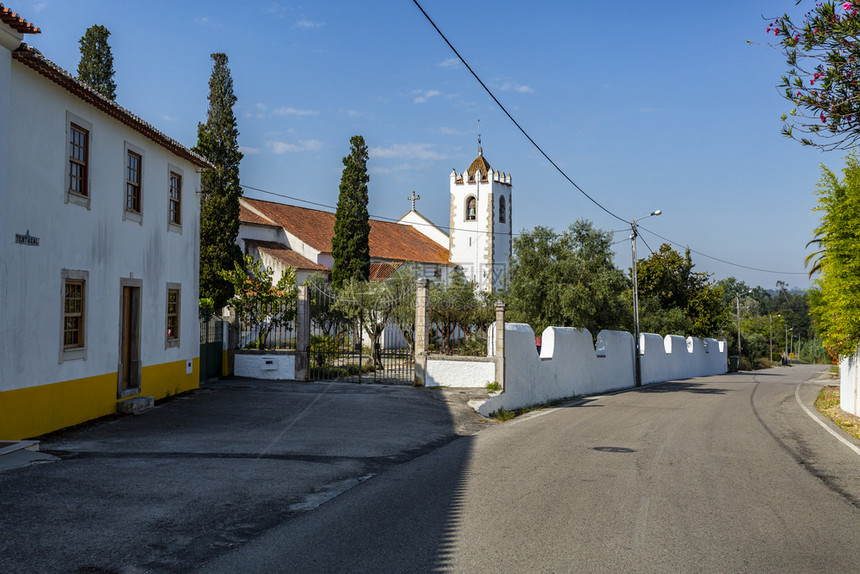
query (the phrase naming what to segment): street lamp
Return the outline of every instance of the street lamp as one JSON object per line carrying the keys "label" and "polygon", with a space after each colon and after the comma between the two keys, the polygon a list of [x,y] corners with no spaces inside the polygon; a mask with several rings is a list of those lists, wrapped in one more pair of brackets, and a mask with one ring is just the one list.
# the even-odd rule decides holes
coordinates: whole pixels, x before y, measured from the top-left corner
{"label": "street lamp", "polygon": [[[632,254],[633,296],[634,326],[634,343],[635,387],[640,387],[642,383],[641,374],[640,349],[639,323],[638,302],[637,258],[636,249],[636,239],[638,235],[637,221],[635,218],[631,223]],[[639,219],[639,221],[648,217],[661,215],[661,210],[655,210],[648,215]]]}

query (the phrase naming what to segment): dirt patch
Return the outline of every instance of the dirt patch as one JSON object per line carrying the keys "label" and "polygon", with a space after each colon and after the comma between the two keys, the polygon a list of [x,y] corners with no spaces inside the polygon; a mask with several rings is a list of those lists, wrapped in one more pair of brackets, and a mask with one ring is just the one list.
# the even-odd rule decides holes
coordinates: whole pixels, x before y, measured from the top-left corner
{"label": "dirt patch", "polygon": [[840,388],[837,386],[824,386],[815,402],[815,405],[819,412],[831,419],[844,430],[856,438],[860,439],[860,417],[856,416],[841,409],[840,404]]}

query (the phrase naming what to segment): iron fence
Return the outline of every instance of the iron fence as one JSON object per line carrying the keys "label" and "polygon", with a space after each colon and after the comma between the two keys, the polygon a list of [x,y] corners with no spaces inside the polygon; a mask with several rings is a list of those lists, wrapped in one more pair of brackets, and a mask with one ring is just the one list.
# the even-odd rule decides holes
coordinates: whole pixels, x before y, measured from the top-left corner
{"label": "iron fence", "polygon": [[239,349],[261,349],[296,350],[296,316],[297,304],[295,300],[286,306],[265,306],[258,309],[253,314],[257,319],[240,321]]}
{"label": "iron fence", "polygon": [[431,302],[429,308],[429,352],[439,354],[465,356],[488,356],[488,328],[495,320],[495,310],[493,306],[479,301],[466,302],[437,300]]}

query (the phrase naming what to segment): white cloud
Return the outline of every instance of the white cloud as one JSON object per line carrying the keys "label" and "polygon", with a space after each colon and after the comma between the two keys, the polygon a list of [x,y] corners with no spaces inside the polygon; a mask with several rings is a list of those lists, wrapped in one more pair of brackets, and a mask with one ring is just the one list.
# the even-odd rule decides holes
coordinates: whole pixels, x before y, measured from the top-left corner
{"label": "white cloud", "polygon": [[437,130],[443,135],[461,136],[468,135],[463,131],[459,129],[445,127],[441,127]]}
{"label": "white cloud", "polygon": [[524,85],[517,84],[513,82],[507,81],[498,86],[499,91],[513,91],[521,93],[531,93],[535,91],[531,87]]}
{"label": "white cloud", "polygon": [[458,58],[449,58],[437,64],[439,67],[450,68],[459,66],[461,62]]}
{"label": "white cloud", "polygon": [[221,27],[221,25],[217,23],[209,17],[199,17],[194,20],[194,23],[197,25],[207,27],[215,29]]}
{"label": "white cloud", "polygon": [[239,146],[239,151],[245,155],[255,155],[260,153],[262,149],[248,146]]}
{"label": "white cloud", "polygon": [[284,116],[288,115],[299,116],[306,116],[319,115],[319,111],[311,110],[298,109],[291,107],[282,107],[280,108],[274,109],[271,113],[276,116]]}
{"label": "white cloud", "polygon": [[405,144],[394,144],[388,147],[369,148],[369,154],[371,158],[397,158],[416,159],[425,161],[430,160],[436,160],[449,159],[450,156],[438,152],[431,149],[435,145],[427,143],[407,143]]}
{"label": "white cloud", "polygon": [[276,154],[283,154],[295,152],[310,151],[315,151],[320,149],[323,147],[323,143],[318,140],[312,139],[310,140],[300,140],[299,142],[291,144],[281,141],[273,141],[267,142],[267,146]]}
{"label": "white cloud", "polygon": [[434,90],[413,90],[412,93],[415,96],[412,103],[423,103],[427,101],[431,98],[441,95],[441,92]]}
{"label": "white cloud", "polygon": [[180,119],[180,117],[178,116],[170,116],[165,115],[161,116],[162,121],[170,122],[174,122]]}
{"label": "white cloud", "polygon": [[299,28],[310,29],[323,27],[325,24],[324,22],[320,22],[309,20],[311,19],[303,18],[294,24],[294,28]]}
{"label": "white cloud", "polygon": [[346,115],[348,116],[346,117],[353,118],[358,117],[362,115],[362,113],[355,110],[349,109],[341,109],[340,112]]}

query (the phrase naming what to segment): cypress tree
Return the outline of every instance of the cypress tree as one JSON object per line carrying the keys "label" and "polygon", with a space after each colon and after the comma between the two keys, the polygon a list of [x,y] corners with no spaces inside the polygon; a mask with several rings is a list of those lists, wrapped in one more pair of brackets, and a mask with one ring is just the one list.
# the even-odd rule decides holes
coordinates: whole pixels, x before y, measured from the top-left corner
{"label": "cypress tree", "polygon": [[78,67],[78,78],[111,100],[116,100],[116,85],[113,79],[115,71],[113,67],[113,58],[108,39],[111,33],[107,28],[101,25],[94,25],[89,27],[79,41],[81,56]]}
{"label": "cypress tree", "polygon": [[370,268],[369,237],[370,231],[369,215],[367,206],[369,201],[368,188],[369,177],[367,170],[368,151],[362,136],[356,135],[350,139],[351,149],[350,154],[342,159],[344,167],[339,188],[339,197],[335,217],[335,234],[332,240],[332,254],[334,261],[332,272],[332,284],[337,288],[345,281],[353,278],[367,280],[369,276]]}
{"label": "cypress tree", "polygon": [[236,101],[227,56],[222,53],[215,53],[210,56],[215,61],[209,83],[207,122],[198,124],[198,142],[194,150],[212,163],[216,167],[203,170],[201,178],[200,282],[200,297],[213,299],[216,309],[223,307],[234,295],[233,285],[221,273],[233,270],[235,262],[243,263],[242,253],[236,242],[239,229],[239,199],[243,193],[239,181],[239,165],[243,156],[238,147],[238,130],[233,108]]}

